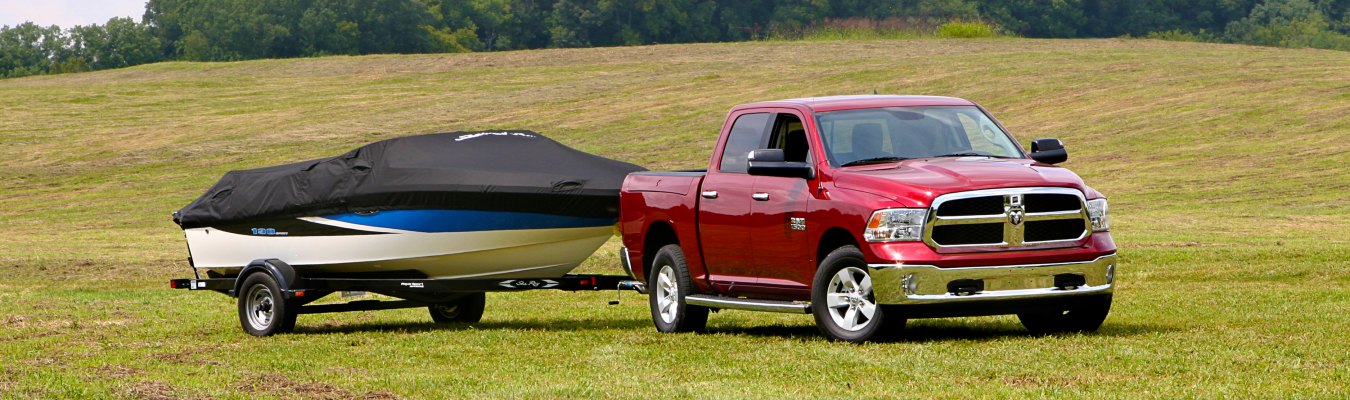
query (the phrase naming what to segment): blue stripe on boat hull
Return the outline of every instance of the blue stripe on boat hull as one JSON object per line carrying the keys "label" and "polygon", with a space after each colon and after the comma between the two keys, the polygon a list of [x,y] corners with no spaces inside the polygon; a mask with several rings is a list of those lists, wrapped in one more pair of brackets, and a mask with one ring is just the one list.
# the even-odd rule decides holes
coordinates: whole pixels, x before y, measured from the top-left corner
{"label": "blue stripe on boat hull", "polygon": [[534,229],[575,228],[613,225],[617,220],[613,218],[594,218],[518,212],[483,211],[469,210],[389,210],[370,214],[347,213],[325,216],[321,218],[367,226],[428,233]]}

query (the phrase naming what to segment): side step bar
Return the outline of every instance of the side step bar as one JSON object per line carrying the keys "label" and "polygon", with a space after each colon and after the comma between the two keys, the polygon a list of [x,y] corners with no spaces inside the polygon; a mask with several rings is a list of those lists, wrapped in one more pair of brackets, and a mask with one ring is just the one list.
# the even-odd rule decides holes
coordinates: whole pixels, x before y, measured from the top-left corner
{"label": "side step bar", "polygon": [[787,301],[759,300],[706,295],[690,295],[685,298],[687,304],[721,309],[733,309],[753,311],[805,314],[810,313],[810,304],[796,303]]}

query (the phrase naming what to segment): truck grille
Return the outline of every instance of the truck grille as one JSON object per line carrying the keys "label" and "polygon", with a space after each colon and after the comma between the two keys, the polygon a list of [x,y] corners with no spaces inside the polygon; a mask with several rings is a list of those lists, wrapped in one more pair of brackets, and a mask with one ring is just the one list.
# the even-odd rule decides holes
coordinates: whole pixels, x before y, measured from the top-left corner
{"label": "truck grille", "polygon": [[943,252],[1006,250],[1073,246],[1086,236],[1090,228],[1083,195],[1078,190],[1067,188],[1009,188],[955,193],[941,196],[935,199],[925,233],[925,242],[936,249]]}

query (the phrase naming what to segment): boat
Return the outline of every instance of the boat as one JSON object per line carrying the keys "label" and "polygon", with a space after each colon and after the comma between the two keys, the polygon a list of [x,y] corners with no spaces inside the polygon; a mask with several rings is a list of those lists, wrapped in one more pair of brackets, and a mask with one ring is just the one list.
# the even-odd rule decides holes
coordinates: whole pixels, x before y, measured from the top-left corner
{"label": "boat", "polygon": [[609,239],[617,219],[618,191],[624,177],[642,167],[578,151],[532,131],[512,130],[443,133],[403,137],[373,143],[336,157],[227,173],[219,182],[186,207],[174,213],[174,221],[184,230],[193,268],[209,277],[230,277],[255,260],[278,259],[290,265],[307,277],[401,278],[553,278],[568,274]]}

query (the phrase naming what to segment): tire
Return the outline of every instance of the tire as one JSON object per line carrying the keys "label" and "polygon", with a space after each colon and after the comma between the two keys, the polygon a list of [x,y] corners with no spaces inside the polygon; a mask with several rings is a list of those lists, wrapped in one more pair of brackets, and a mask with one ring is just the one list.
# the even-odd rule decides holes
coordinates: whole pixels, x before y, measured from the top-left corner
{"label": "tire", "polygon": [[1093,332],[1098,330],[1109,313],[1112,301],[1112,295],[1099,296],[1079,300],[1062,310],[1047,312],[1019,313],[1018,317],[1024,327],[1033,333],[1042,335],[1060,333]]}
{"label": "tire", "polygon": [[429,313],[434,322],[438,324],[463,323],[475,323],[480,321],[485,308],[485,294],[480,292],[466,295],[449,302],[438,304],[433,304],[428,307]]}
{"label": "tire", "polygon": [[849,245],[838,248],[829,253],[821,263],[813,280],[811,291],[811,304],[812,312],[819,330],[832,340],[859,343],[890,336],[903,327],[906,321],[894,308],[877,305],[872,290],[871,281],[863,255],[856,246]]}
{"label": "tire", "polygon": [[241,327],[248,333],[254,336],[263,337],[292,331],[295,325],[298,305],[291,301],[286,299],[276,280],[270,275],[266,273],[254,273],[245,278],[238,300],[238,308]]}
{"label": "tire", "polygon": [[706,327],[709,309],[705,307],[687,305],[686,297],[693,293],[694,285],[687,266],[686,260],[679,246],[673,244],[662,247],[655,255],[648,278],[649,296],[649,305],[653,321],[658,331],[665,333],[682,332],[702,332]]}

